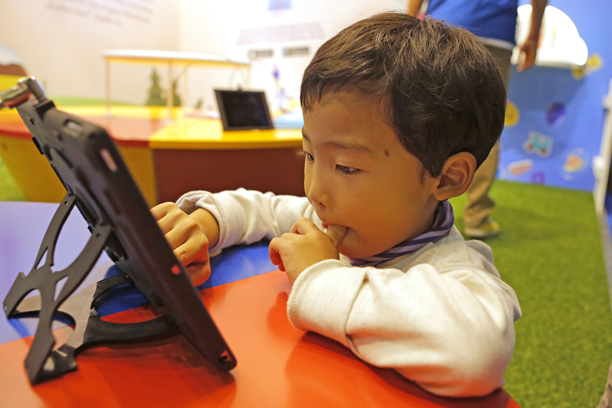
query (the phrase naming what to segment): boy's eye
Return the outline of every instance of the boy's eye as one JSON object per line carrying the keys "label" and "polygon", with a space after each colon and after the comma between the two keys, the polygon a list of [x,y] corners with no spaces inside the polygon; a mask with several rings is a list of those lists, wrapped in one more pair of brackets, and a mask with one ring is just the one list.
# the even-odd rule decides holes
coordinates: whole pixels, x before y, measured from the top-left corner
{"label": "boy's eye", "polygon": [[358,169],[340,165],[336,165],[336,169],[342,173],[342,174],[349,175],[355,174],[359,172],[360,170]]}
{"label": "boy's eye", "polygon": [[304,156],[306,160],[310,162],[314,161],[314,157],[309,153],[305,151],[303,151],[299,154],[303,156]]}

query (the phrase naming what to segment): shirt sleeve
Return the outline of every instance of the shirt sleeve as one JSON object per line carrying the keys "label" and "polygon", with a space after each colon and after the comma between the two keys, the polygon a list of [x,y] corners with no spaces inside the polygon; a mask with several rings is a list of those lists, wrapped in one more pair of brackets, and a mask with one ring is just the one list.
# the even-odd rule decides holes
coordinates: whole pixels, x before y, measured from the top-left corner
{"label": "shirt sleeve", "polygon": [[296,329],[318,332],[347,346],[361,359],[376,366],[392,368],[432,393],[448,396],[474,396],[487,394],[503,386],[503,373],[513,353],[515,338],[513,323],[518,304],[501,281],[481,270],[470,267],[441,272],[429,264],[419,264],[407,270],[348,267],[338,260],[328,260],[314,265],[303,272],[295,282],[287,305],[289,319]]}
{"label": "shirt sleeve", "polygon": [[192,191],[179,198],[177,205],[184,211],[189,214],[199,208],[207,209],[216,219],[219,224],[220,232],[218,243],[208,251],[214,252],[220,249],[239,244],[249,244],[265,239],[271,239],[291,230],[290,229],[297,220],[303,217],[309,218],[320,227],[321,223],[306,197],[289,196],[242,189],[232,191],[226,191],[219,193],[211,193],[204,191]]}

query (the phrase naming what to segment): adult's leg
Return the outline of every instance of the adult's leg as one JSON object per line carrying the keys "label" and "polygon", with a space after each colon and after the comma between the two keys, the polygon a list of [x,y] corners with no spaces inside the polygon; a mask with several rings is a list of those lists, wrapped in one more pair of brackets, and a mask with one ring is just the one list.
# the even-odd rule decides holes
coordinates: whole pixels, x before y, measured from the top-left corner
{"label": "adult's leg", "polygon": [[612,408],[612,363],[611,365],[608,374],[608,379],[605,391],[601,398],[601,399],[597,407],[598,408]]}
{"label": "adult's leg", "polygon": [[495,207],[495,202],[489,195],[489,190],[494,180],[497,169],[499,156],[499,147],[497,143],[491,151],[486,159],[476,171],[472,182],[466,193],[468,200],[463,209],[464,222],[466,228],[475,228],[481,224]]}
{"label": "adult's leg", "polygon": [[[478,226],[486,220],[489,214],[495,208],[495,202],[489,195],[489,190],[494,180],[497,169],[499,156],[499,144],[496,144],[485,161],[481,165],[475,173],[473,181],[466,193],[468,200],[463,209],[464,222],[466,228],[474,228]],[[507,90],[510,76],[510,59],[513,51],[487,45],[487,47],[494,57],[503,76],[506,88]]]}

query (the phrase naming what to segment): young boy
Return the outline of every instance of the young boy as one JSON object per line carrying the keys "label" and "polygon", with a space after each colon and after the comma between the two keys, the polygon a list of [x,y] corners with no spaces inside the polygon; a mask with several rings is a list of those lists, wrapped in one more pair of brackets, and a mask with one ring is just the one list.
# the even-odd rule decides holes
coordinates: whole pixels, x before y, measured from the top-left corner
{"label": "young boy", "polygon": [[287,306],[289,320],[297,329],[317,332],[345,345],[364,361],[380,367],[389,367],[433,393],[450,396],[484,395],[504,385],[503,373],[512,355],[515,339],[513,322],[521,316],[515,292],[499,278],[489,246],[477,241],[466,242],[454,226],[452,207],[447,200],[466,192],[475,171],[498,139],[504,123],[505,93],[502,78],[489,53],[472,34],[431,19],[422,21],[405,14],[385,13],[364,20],[347,28],[321,46],[305,72],[300,95],[304,116],[303,139],[306,197],[280,196],[241,189],[214,194],[201,191],[188,192],[175,203],[163,203],[152,210],[173,249],[183,264],[204,265],[193,279],[199,283],[209,274],[208,254],[235,244],[271,239],[269,250],[271,261],[286,273],[293,286]]}

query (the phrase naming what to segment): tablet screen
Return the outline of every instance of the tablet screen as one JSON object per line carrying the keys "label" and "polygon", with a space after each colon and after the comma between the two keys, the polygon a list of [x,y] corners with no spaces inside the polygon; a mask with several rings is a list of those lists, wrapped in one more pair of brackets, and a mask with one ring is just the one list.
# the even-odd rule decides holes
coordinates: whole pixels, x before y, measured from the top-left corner
{"label": "tablet screen", "polygon": [[273,125],[266,98],[265,93],[261,91],[223,90],[215,89],[215,93],[220,114],[224,130],[272,129]]}

